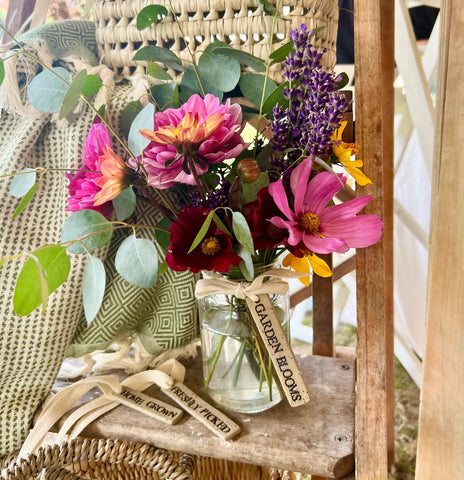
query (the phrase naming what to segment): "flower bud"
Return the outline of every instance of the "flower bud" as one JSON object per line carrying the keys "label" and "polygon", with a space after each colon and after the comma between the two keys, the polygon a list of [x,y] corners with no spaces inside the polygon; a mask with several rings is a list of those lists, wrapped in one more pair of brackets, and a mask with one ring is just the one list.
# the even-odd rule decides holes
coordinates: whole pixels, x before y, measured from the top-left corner
{"label": "flower bud", "polygon": [[243,159],[238,162],[237,169],[237,173],[242,182],[247,183],[252,183],[257,180],[261,172],[261,171],[255,159],[247,158],[248,159]]}

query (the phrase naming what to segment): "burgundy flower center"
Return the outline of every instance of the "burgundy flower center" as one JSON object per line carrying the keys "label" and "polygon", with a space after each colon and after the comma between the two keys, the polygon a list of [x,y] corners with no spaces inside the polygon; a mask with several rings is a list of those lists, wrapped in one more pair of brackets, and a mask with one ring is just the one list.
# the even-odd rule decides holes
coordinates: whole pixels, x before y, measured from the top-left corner
{"label": "burgundy flower center", "polygon": [[307,233],[316,233],[319,231],[320,221],[319,217],[313,213],[307,212],[299,217],[298,223],[301,228]]}
{"label": "burgundy flower center", "polygon": [[212,256],[220,252],[221,248],[221,242],[215,237],[210,237],[206,239],[201,243],[201,250],[203,254],[210,256]]}

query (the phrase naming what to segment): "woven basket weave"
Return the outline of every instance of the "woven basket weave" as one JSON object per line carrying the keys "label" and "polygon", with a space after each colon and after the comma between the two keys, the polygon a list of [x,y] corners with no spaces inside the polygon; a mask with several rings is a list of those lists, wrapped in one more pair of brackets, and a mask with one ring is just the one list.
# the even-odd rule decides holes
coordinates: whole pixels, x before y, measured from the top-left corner
{"label": "woven basket weave", "polygon": [[[147,29],[140,31],[136,28],[136,17],[143,7],[151,3],[165,6],[169,9],[168,0],[95,0],[94,15],[97,23],[96,34],[101,57],[104,64],[123,75],[129,75],[137,70],[137,64],[131,60],[138,49],[149,44],[169,48],[184,60],[191,58],[187,48],[182,38],[181,29],[189,43],[190,50],[199,53],[215,40],[220,40],[234,47],[264,59],[269,56],[269,41],[268,34],[272,20],[271,16],[263,16],[262,11],[257,5],[256,0],[172,0],[172,5],[178,19],[178,23],[174,22],[171,13],[161,22]],[[336,61],[336,43],[338,20],[338,0],[283,0],[284,10],[289,21],[277,19],[274,43],[274,48],[288,41],[288,32],[304,23],[311,29],[322,26],[326,27],[316,35],[314,42],[316,46],[327,50],[323,60],[326,66],[333,67]]]}
{"label": "woven basket weave", "polygon": [[144,444],[114,440],[78,438],[59,445],[47,445],[25,459],[18,460],[14,454],[0,460],[0,480],[160,480],[294,480],[295,476],[291,472],[205,457],[196,457],[168,451]]}

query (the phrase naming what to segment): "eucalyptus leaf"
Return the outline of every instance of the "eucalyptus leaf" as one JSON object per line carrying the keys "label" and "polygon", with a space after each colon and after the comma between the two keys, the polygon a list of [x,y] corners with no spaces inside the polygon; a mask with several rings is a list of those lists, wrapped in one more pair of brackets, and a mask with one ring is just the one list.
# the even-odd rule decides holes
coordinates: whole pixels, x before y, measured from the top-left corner
{"label": "eucalyptus leaf", "polygon": [[224,223],[222,221],[219,216],[215,213],[213,215],[213,219],[217,227],[223,232],[229,235],[231,234],[231,233]]}
{"label": "eucalyptus leaf", "polygon": [[98,258],[93,256],[89,256],[89,261],[86,267],[84,274],[82,287],[84,311],[87,324],[90,324],[100,310],[104,295],[106,284],[106,272],[102,261]]}
{"label": "eucalyptus leaf", "polygon": [[155,62],[149,61],[147,65],[147,72],[151,77],[156,78],[160,80],[164,80],[171,81],[173,80],[171,76],[159,65]]}
{"label": "eucalyptus leaf", "polygon": [[27,88],[27,95],[30,102],[36,109],[45,113],[55,113],[60,111],[63,101],[68,90],[71,79],[70,73],[65,69],[61,67],[53,67],[52,71],[44,70],[32,79]]}
{"label": "eucalyptus leaf", "polygon": [[251,254],[242,246],[240,245],[238,249],[238,255],[242,258],[242,262],[239,265],[240,270],[246,280],[252,282],[254,278],[254,266]]}
{"label": "eucalyptus leaf", "polygon": [[242,64],[247,66],[258,72],[265,72],[266,68],[265,64],[263,60],[253,55],[243,51],[235,49],[231,47],[219,47],[214,49],[214,54],[221,54],[233,58],[238,61]]}
{"label": "eucalyptus leaf", "polygon": [[160,5],[148,5],[140,11],[137,17],[136,22],[136,26],[138,30],[142,30],[149,27],[154,23],[161,21],[168,13],[167,9]]}
{"label": "eucalyptus leaf", "polygon": [[123,134],[127,139],[129,133],[131,124],[137,115],[143,108],[142,104],[138,101],[132,101],[127,104],[122,111],[120,117],[120,127]]}
{"label": "eucalyptus leaf", "polygon": [[121,221],[125,220],[133,214],[135,210],[137,201],[135,193],[131,185],[129,187],[123,190],[117,197],[112,200],[113,206],[115,208],[116,216],[117,220]]}
{"label": "eucalyptus leaf", "polygon": [[259,106],[263,97],[263,89],[265,88],[264,94],[264,98],[266,98],[277,88],[277,84],[271,79],[259,74],[245,74],[240,78],[239,85],[240,89],[244,96],[246,98],[254,104]]}
{"label": "eucalyptus leaf", "polygon": [[163,110],[168,107],[177,108],[178,106],[178,99],[176,100],[176,93],[178,90],[177,83],[166,83],[164,84],[156,85],[151,88],[151,93],[159,109]]}
{"label": "eucalyptus leaf", "polygon": [[197,68],[201,78],[205,78],[207,82],[213,87],[223,92],[227,92],[233,90],[237,85],[240,79],[241,69],[239,61],[234,58],[218,53],[216,53],[214,43],[207,47],[199,59]]}
{"label": "eucalyptus leaf", "polygon": [[86,84],[87,75],[87,71],[84,69],[76,76],[69,87],[63,100],[62,106],[59,112],[59,119],[63,118],[69,114],[77,103],[81,96],[84,88]]}
{"label": "eucalyptus leaf", "polygon": [[5,77],[5,69],[3,60],[0,60],[0,86],[3,82]]}
{"label": "eucalyptus leaf", "polygon": [[103,84],[102,82],[96,75],[90,74],[91,75],[87,75],[85,84],[82,90],[82,94],[86,97],[89,97],[95,94],[102,88]]}
{"label": "eucalyptus leaf", "polygon": [[150,288],[156,283],[158,272],[158,255],[156,247],[152,241],[144,238],[136,238],[133,234],[122,242],[116,254],[115,263],[116,270],[128,282],[136,286],[144,288]]}
{"label": "eucalyptus leaf", "polygon": [[248,224],[244,216],[241,212],[234,211],[232,217],[232,221],[233,231],[237,240],[249,253],[253,255],[255,253],[253,244],[253,240],[251,234]]}
{"label": "eucalyptus leaf", "polygon": [[161,263],[158,269],[158,277],[165,273],[169,268],[168,264],[166,262],[162,262],[164,263]]}
{"label": "eucalyptus leaf", "polygon": [[14,176],[11,182],[10,187],[10,192],[13,197],[20,198],[27,194],[28,191],[33,187],[36,182],[37,174],[35,169],[31,168],[25,168],[18,174]]}
{"label": "eucalyptus leaf", "polygon": [[132,153],[137,157],[142,155],[144,149],[150,144],[150,140],[144,137],[140,134],[139,130],[143,129],[154,130],[154,106],[152,103],[148,103],[135,117],[131,125],[128,136],[128,146]]}
{"label": "eucalyptus leaf", "polygon": [[177,71],[183,72],[185,69],[182,65],[181,60],[177,57],[175,53],[168,49],[151,45],[143,47],[137,51],[133,58],[134,61],[158,61],[169,67],[170,67]]}
{"label": "eucalyptus leaf", "polygon": [[[181,81],[180,88],[180,98],[182,102],[186,102],[192,95],[197,94],[201,96],[204,96],[199,82],[195,71],[192,66],[189,66],[183,76]],[[222,101],[223,95],[223,91],[219,90],[211,85],[200,75],[201,81],[205,95],[209,93],[214,95]]]}
{"label": "eucalyptus leaf", "polygon": [[12,217],[14,219],[20,214],[31,200],[35,194],[39,186],[39,182],[37,182],[37,183],[33,185],[22,199],[21,201],[15,210]]}
{"label": "eucalyptus leaf", "polygon": [[212,218],[213,220],[214,210],[211,210],[208,214],[202,226],[196,236],[188,252],[187,251],[188,254],[192,252],[200,243],[203,239],[207,232],[211,224]]}
{"label": "eucalyptus leaf", "polygon": [[[111,238],[113,230],[112,225],[102,214],[94,210],[82,210],[74,213],[67,219],[63,225],[61,233],[61,242],[70,242],[82,238],[82,242],[90,252],[107,244]],[[69,246],[67,249],[70,253],[86,253],[86,251],[79,241]]]}
{"label": "eucalyptus leaf", "polygon": [[47,295],[53,293],[68,277],[71,265],[65,249],[58,245],[49,245],[32,252],[33,258],[29,258],[23,267],[18,277],[15,288],[13,299],[13,303],[14,311],[19,315],[23,316],[29,314],[37,307],[43,303],[44,287],[39,271],[39,267],[43,270],[42,275],[46,280],[47,288]]}

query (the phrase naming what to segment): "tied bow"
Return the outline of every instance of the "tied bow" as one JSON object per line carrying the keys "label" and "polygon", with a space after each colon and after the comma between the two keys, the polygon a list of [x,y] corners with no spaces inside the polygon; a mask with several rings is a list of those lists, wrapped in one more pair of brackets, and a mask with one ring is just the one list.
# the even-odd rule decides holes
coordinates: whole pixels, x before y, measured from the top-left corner
{"label": "tied bow", "polygon": [[[270,269],[270,270],[259,276],[252,282],[237,282],[229,279],[213,278],[199,280],[196,285],[195,296],[200,297],[215,294],[233,295],[240,299],[244,299],[248,298],[256,303],[259,299],[259,295],[266,294],[272,294],[285,295],[288,291],[288,283],[280,279],[285,278],[298,278],[308,274],[304,274],[280,268]],[[266,277],[275,277],[270,280],[265,283]]]}

